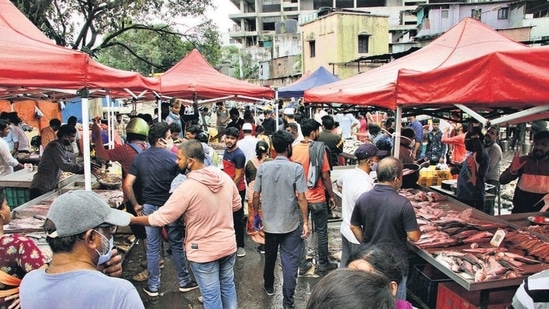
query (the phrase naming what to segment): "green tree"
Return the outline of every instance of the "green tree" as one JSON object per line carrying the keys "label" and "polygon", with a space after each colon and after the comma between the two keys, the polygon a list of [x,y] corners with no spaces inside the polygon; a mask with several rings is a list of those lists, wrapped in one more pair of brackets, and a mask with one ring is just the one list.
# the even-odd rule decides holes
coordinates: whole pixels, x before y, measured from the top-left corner
{"label": "green tree", "polygon": [[164,25],[155,25],[152,27],[164,29],[167,31],[137,30],[133,29],[118,36],[109,43],[108,48],[104,48],[98,55],[98,61],[109,66],[121,69],[128,70],[137,71],[145,75],[148,75],[166,71],[178,62],[193,49],[197,48],[214,67],[219,63],[221,56],[221,49],[219,35],[216,27],[210,20],[191,29],[182,37],[174,32],[171,28]]}
{"label": "green tree", "polygon": [[[175,34],[170,27],[178,18],[193,16],[203,16],[206,8],[212,6],[212,0],[172,0],[168,1],[162,0],[11,0],[29,19],[49,37],[55,40],[56,44],[84,51],[94,56],[103,49],[118,44],[111,44],[117,37],[130,30],[138,31],[143,30]],[[153,26],[160,21],[167,25],[162,27]]]}

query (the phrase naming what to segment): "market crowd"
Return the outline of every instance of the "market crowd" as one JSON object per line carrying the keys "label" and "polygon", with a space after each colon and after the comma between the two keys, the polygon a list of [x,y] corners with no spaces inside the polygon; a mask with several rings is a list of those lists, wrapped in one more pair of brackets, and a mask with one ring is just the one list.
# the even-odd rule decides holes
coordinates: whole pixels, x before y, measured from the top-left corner
{"label": "market crowd", "polygon": [[[411,202],[399,193],[404,177],[404,164],[422,164],[451,169],[457,176],[456,199],[492,215],[494,205],[485,201],[486,183],[493,185],[493,193],[502,185],[518,179],[513,202],[513,213],[539,211],[544,205],[543,198],[549,191],[545,180],[549,175],[549,132],[544,130],[533,134],[533,149],[526,155],[514,157],[509,167],[499,173],[503,153],[497,142],[500,129],[494,127],[484,128],[476,121],[463,121],[457,114],[448,120],[434,118],[423,124],[412,115],[400,133],[400,145],[394,145],[395,121],[383,113],[329,113],[319,107],[307,118],[301,105],[292,103],[277,114],[268,105],[257,115],[255,109],[228,108],[220,101],[213,110],[184,105],[177,98],[161,105],[160,116],[136,115],[127,122],[119,115],[114,122],[115,130],[124,143],[112,149],[105,149],[102,122],[96,118],[91,128],[96,158],[105,161],[117,161],[121,164],[125,211],[111,208],[94,192],[74,191],[59,196],[52,204],[44,224],[46,239],[53,253],[52,261],[47,261],[30,239],[15,235],[1,235],[0,274],[2,305],[25,308],[95,308],[98,301],[105,308],[142,308],[143,304],[134,285],[121,278],[121,258],[113,247],[113,238],[118,226],[129,226],[145,251],[144,270],[134,276],[133,281],[148,281],[143,291],[150,297],[161,297],[164,237],[168,241],[181,294],[199,288],[204,308],[239,308],[233,271],[236,259],[246,257],[245,240],[250,238],[265,257],[262,289],[269,296],[274,295],[275,265],[279,256],[282,270],[283,308],[293,308],[297,277],[314,271],[323,277],[312,292],[306,308],[413,308],[406,298],[408,272],[407,241],[417,241],[421,234]],[[53,118],[49,126],[41,131],[42,158],[30,189],[31,199],[53,190],[62,171],[83,173],[74,118],[64,125]],[[341,231],[342,251],[339,266],[328,253],[328,220],[334,217],[335,187],[342,193]],[[17,152],[28,151],[28,144],[19,137],[17,144],[0,139],[0,172],[5,174],[20,166],[13,156]],[[346,141],[361,140],[351,155],[357,167],[347,171],[333,183],[330,175],[334,166],[346,164],[342,154]],[[5,138],[15,131],[20,119],[4,115],[0,121],[0,133]],[[537,297],[523,291],[522,285],[513,301],[514,308],[528,308],[523,303]],[[549,274],[540,273],[528,288],[546,292]],[[1,193],[1,223],[9,223],[9,207]],[[309,246],[316,246],[316,266],[308,259]],[[214,144],[224,146],[222,157],[212,148]],[[316,234],[316,244],[307,244],[312,231]],[[396,146],[399,150],[399,159],[390,156]],[[211,122],[210,113],[215,113],[215,123]]]}

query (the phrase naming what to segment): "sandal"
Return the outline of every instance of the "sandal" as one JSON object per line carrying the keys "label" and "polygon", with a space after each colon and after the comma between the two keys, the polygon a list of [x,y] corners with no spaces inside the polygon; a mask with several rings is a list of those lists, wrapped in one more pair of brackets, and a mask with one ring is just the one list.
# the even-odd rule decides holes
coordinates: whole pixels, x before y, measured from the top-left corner
{"label": "sandal", "polygon": [[136,275],[132,277],[132,279],[133,281],[140,282],[148,280],[148,270],[146,269]]}

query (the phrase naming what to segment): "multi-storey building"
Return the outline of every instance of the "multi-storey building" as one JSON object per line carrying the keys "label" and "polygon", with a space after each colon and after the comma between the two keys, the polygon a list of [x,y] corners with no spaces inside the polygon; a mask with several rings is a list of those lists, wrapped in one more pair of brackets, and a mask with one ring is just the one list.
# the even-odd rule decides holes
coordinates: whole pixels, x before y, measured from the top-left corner
{"label": "multi-storey building", "polygon": [[[313,71],[322,66],[329,68],[333,74],[343,79],[360,73],[357,62],[349,61],[364,56],[384,54],[388,52],[388,21],[386,16],[373,15],[363,12],[342,10],[332,12],[300,26],[301,30],[303,43],[302,50],[302,66],[305,71]],[[365,71],[369,68],[363,67],[361,70]]]}
{"label": "multi-storey building", "polygon": [[[297,21],[295,25],[309,23],[332,8],[351,9],[359,11],[369,12],[374,15],[387,16],[388,24],[388,41],[389,51],[394,43],[398,52],[409,48],[408,44],[399,49],[401,42],[408,42],[410,37],[415,35],[417,20],[413,13],[419,3],[424,3],[428,0],[231,0],[241,11],[236,14],[230,14],[229,17],[236,23],[230,33],[230,37],[241,43],[246,53],[251,53],[260,65],[259,80],[274,79],[273,84],[278,84],[294,80],[290,77],[301,74],[301,68],[295,69],[300,66],[303,39],[300,36],[299,29],[294,28],[292,22]],[[281,72],[281,63],[286,63],[290,66],[282,66],[288,72]],[[270,61],[278,58],[289,58],[282,61]],[[293,43],[292,47],[288,44]]]}
{"label": "multi-storey building", "polygon": [[[474,0],[230,0],[240,9],[240,13],[228,15],[236,23],[230,33],[231,38],[241,43],[245,50],[251,51],[260,67],[260,80],[275,85],[285,84],[301,73],[314,70],[320,65],[324,65],[341,78],[364,72],[368,67],[361,68],[362,57],[388,53],[387,60],[393,59],[394,54],[404,54],[412,47],[421,47],[466,17],[477,18],[515,40],[534,45],[549,43],[549,3],[545,0],[492,1]],[[358,33],[353,33],[353,37],[344,43],[340,41],[336,44],[319,48],[320,40],[315,39],[315,53],[331,51],[334,59],[327,64],[318,56],[310,57],[312,39],[300,35],[309,35],[299,28],[311,27],[328,12],[333,12],[334,8],[349,11],[360,11],[367,12],[372,16],[385,16],[387,20],[386,34],[387,50],[370,50],[364,55],[358,51]],[[293,26],[293,21],[297,21],[297,30]],[[335,51],[336,47],[345,51]],[[325,20],[320,24],[328,24]],[[370,62],[369,66],[376,66]]]}

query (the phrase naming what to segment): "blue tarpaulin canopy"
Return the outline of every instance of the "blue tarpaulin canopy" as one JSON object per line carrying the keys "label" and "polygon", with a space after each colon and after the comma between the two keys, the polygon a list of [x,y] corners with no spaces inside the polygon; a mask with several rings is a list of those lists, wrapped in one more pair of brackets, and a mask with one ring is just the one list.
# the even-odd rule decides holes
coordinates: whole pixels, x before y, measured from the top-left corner
{"label": "blue tarpaulin canopy", "polygon": [[321,65],[317,70],[312,73],[307,77],[296,82],[288,86],[279,88],[278,93],[278,98],[302,97],[305,91],[313,88],[335,82],[341,80],[332,74]]}

